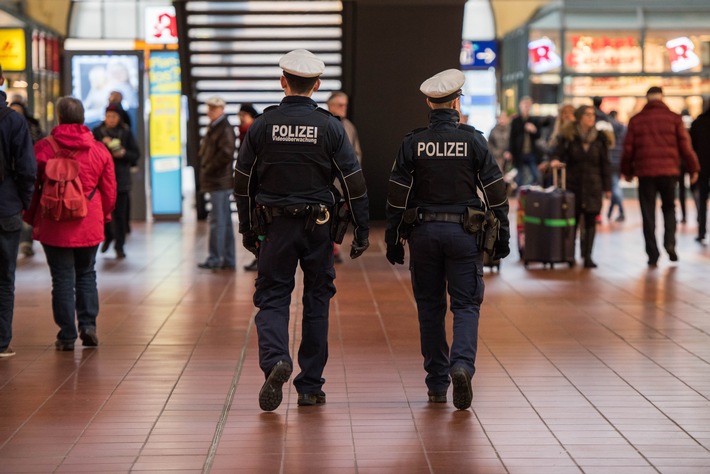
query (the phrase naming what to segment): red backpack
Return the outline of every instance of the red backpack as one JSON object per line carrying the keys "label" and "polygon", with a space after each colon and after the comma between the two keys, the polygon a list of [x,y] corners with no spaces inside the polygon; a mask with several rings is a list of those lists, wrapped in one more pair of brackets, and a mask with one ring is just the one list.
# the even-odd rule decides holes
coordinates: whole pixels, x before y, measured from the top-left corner
{"label": "red backpack", "polygon": [[96,188],[88,198],[84,194],[82,184],[79,177],[79,163],[74,159],[75,151],[70,151],[60,148],[53,137],[49,135],[46,139],[54,152],[54,156],[48,160],[46,165],[39,203],[40,210],[43,216],[54,221],[66,221],[80,219],[86,217],[88,213],[88,202],[94,195]]}

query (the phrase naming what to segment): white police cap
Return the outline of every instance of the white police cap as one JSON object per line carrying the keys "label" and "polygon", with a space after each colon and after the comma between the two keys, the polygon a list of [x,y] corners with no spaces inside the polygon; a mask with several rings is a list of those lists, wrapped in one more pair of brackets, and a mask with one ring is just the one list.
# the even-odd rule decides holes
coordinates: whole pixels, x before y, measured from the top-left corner
{"label": "white police cap", "polygon": [[225,107],[226,103],[222,97],[218,96],[211,96],[206,100],[206,104],[209,106],[216,107]]}
{"label": "white police cap", "polygon": [[465,81],[465,76],[460,70],[454,69],[448,69],[433,76],[422,83],[419,90],[426,95],[432,103],[443,103],[453,100],[461,95],[461,89]]}
{"label": "white police cap", "polygon": [[324,72],[325,66],[324,62],[309,51],[304,49],[297,49],[286,54],[279,60],[279,66],[287,73],[297,76],[309,78],[319,76]]}

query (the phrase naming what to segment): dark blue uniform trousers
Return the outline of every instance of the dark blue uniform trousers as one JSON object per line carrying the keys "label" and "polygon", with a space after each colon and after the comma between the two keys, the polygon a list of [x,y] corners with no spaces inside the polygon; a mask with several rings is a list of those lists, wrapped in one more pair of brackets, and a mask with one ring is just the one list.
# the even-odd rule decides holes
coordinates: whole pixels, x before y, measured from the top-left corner
{"label": "dark blue uniform trousers", "polygon": [[258,334],[260,366],[266,376],[278,361],[287,361],[293,366],[289,351],[289,308],[295,283],[295,273],[299,262],[303,273],[303,315],[300,346],[298,352],[298,361],[301,372],[294,378],[294,384],[298,392],[307,394],[318,393],[325,381],[322,375],[328,356],[328,321],[330,300],[335,293],[333,258],[333,244],[330,237],[329,224],[318,225],[311,231],[305,230],[305,218],[278,216],[268,226],[266,238],[260,245],[258,272],[254,302],[259,309],[255,320]]}
{"label": "dark blue uniform trousers", "polygon": [[[446,392],[450,382],[449,371],[456,367],[464,367],[472,377],[475,369],[480,308],[484,292],[482,255],[479,251],[476,236],[465,233],[461,224],[440,222],[425,222],[414,229],[408,240],[410,252],[410,266],[413,291],[417,304],[420,328],[421,350],[424,360],[427,387],[433,392]],[[447,340],[445,322],[447,307],[447,289],[451,300],[451,310],[453,314],[453,341],[450,350]]]}

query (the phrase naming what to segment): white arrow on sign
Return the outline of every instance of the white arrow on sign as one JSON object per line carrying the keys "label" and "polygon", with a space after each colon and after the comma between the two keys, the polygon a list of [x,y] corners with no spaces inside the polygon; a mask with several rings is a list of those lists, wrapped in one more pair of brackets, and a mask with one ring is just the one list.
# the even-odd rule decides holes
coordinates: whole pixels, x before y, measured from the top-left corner
{"label": "white arrow on sign", "polygon": [[476,59],[481,60],[483,60],[486,64],[490,64],[496,59],[496,55],[494,51],[490,48],[486,48],[485,50],[476,54]]}

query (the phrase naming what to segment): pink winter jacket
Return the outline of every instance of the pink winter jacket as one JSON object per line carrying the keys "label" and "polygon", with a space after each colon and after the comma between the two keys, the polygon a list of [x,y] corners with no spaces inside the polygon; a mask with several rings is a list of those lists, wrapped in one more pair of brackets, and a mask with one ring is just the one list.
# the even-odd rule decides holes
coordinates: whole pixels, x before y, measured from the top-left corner
{"label": "pink winter jacket", "polygon": [[116,203],[116,181],[113,160],[105,145],[95,140],[90,130],[83,125],[73,124],[63,124],[54,128],[51,133],[61,149],[78,150],[74,157],[79,162],[80,168],[79,175],[84,193],[88,197],[96,189],[95,193],[88,203],[88,214],[85,218],[69,221],[56,221],[43,217],[38,209],[39,194],[37,188],[43,180],[47,161],[55,156],[46,138],[35,143],[35,152],[38,164],[36,189],[31,207],[25,214],[25,221],[34,226],[33,238],[47,245],[72,248],[99,245],[104,239],[104,223],[111,221],[111,213]]}

